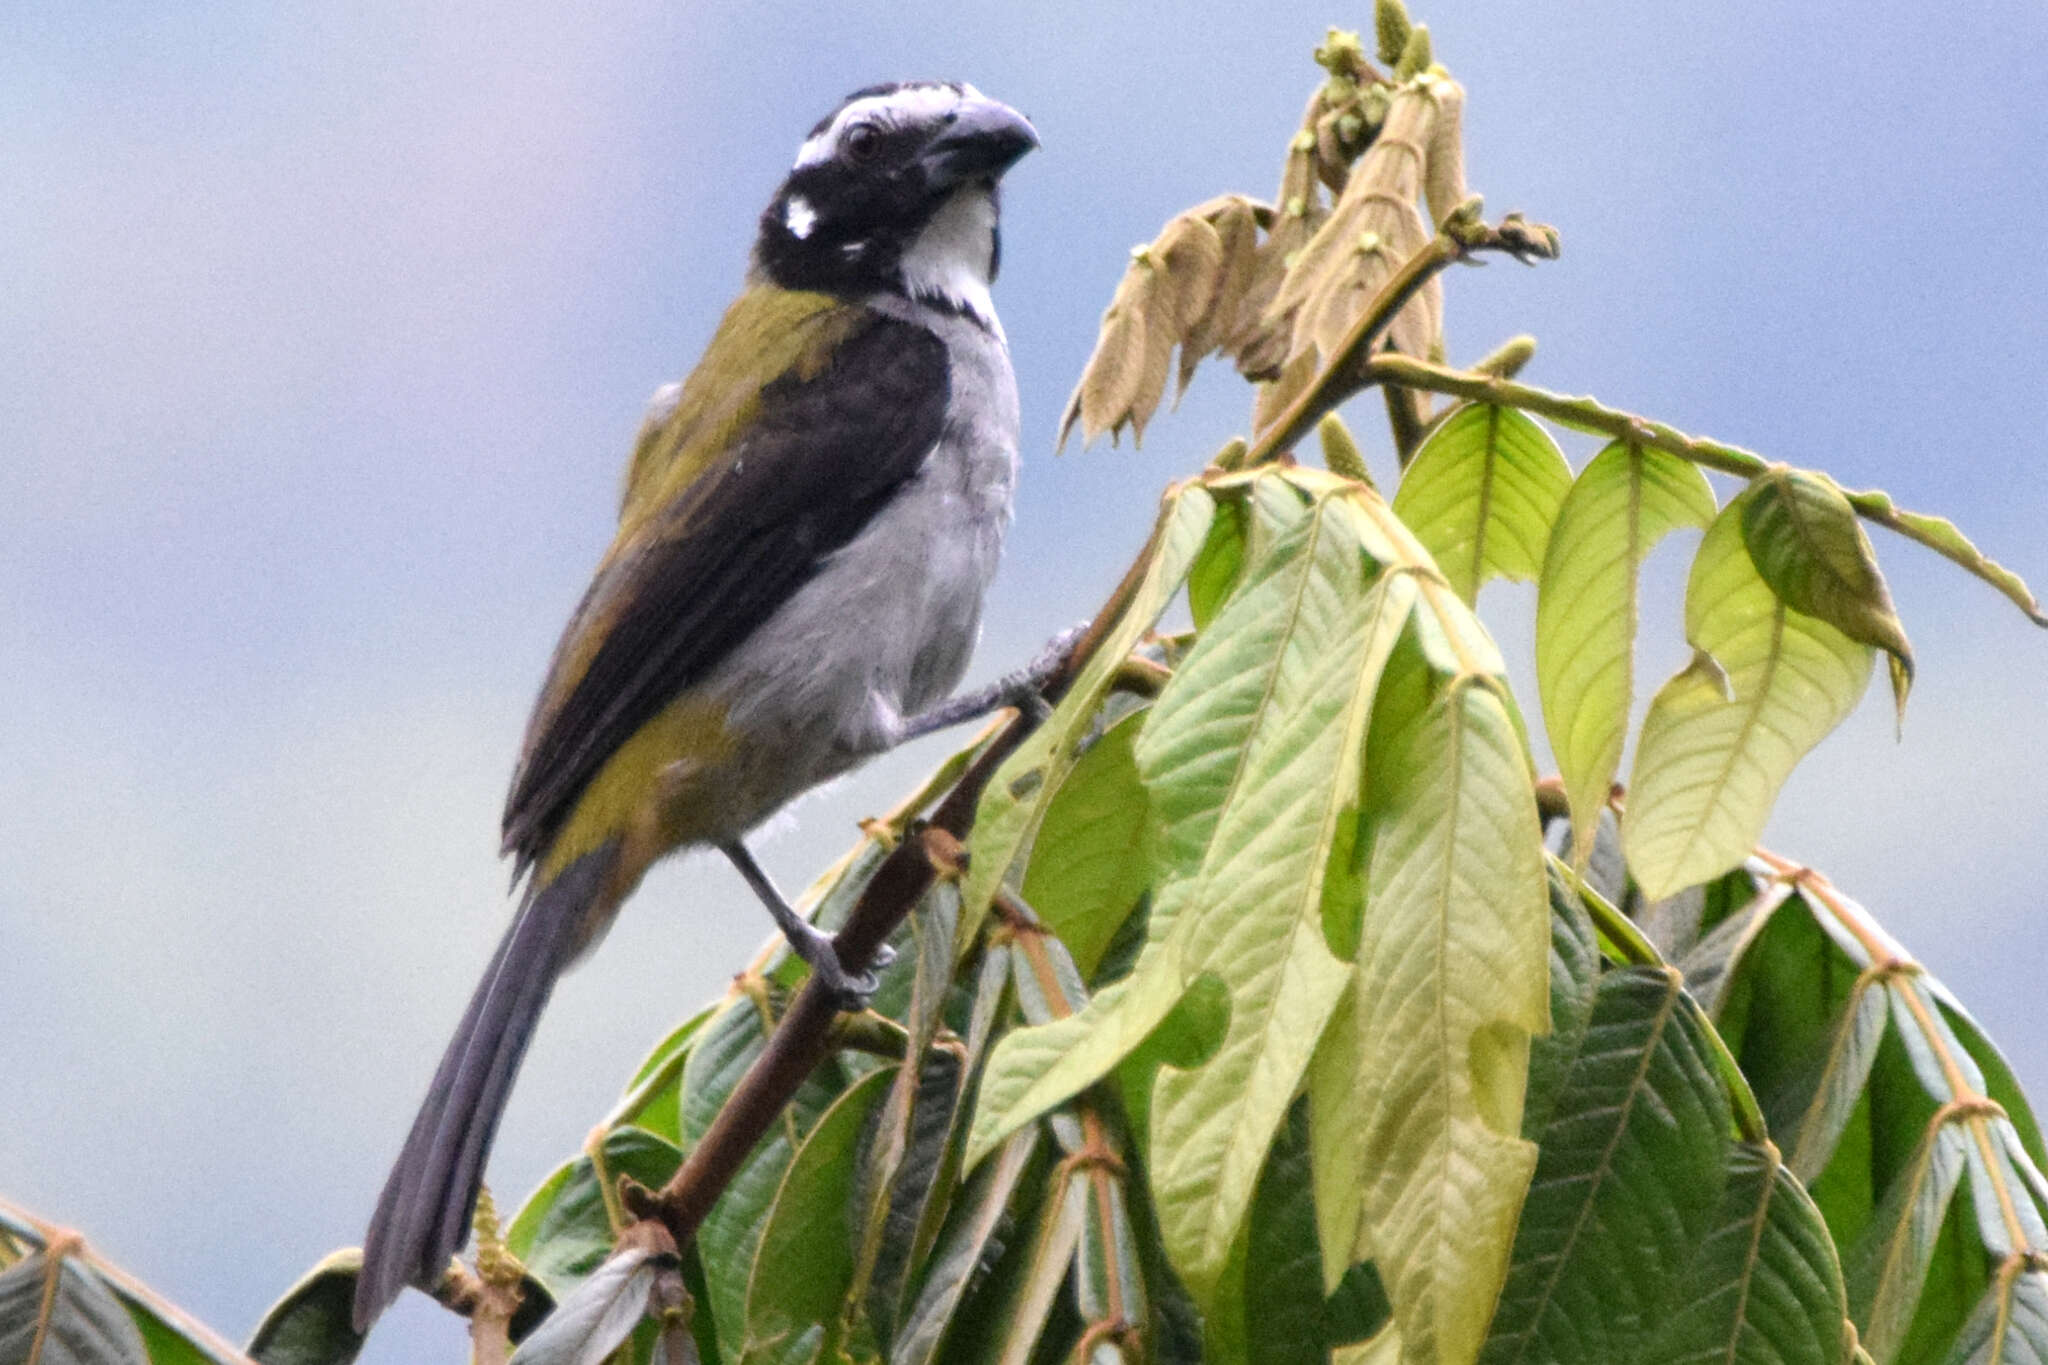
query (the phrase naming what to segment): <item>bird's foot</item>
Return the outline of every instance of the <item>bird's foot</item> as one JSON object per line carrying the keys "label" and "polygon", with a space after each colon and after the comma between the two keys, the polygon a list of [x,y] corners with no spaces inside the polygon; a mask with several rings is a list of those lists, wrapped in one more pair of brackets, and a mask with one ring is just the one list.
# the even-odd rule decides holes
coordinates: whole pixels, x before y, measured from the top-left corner
{"label": "bird's foot", "polygon": [[870,969],[857,974],[849,973],[840,959],[833,936],[805,922],[800,931],[785,933],[791,947],[810,967],[813,976],[829,994],[836,1008],[848,1012],[858,1012],[868,1007],[878,986],[877,970],[888,966],[895,958],[895,951],[886,944],[877,947]]}

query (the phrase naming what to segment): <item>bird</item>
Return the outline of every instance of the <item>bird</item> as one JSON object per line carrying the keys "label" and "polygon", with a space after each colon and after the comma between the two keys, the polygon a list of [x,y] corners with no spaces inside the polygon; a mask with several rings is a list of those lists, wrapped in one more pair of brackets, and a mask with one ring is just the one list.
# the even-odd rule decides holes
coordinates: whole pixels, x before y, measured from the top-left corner
{"label": "bird", "polygon": [[517,1070],[555,980],[596,943],[652,863],[679,850],[710,847],[728,858],[840,1009],[863,1008],[875,978],[847,971],[826,935],[790,906],[748,850],[744,838],[797,795],[906,740],[1032,699],[1058,659],[1059,641],[1026,667],[974,692],[955,694],[979,631],[980,611],[1010,519],[1019,459],[1018,397],[1006,339],[990,295],[1000,262],[999,181],[1040,139],[1027,118],[963,82],[908,81],[857,89],[812,128],[759,220],[744,285],[687,378],[656,393],[628,462],[617,530],[559,641],[528,727],[503,816],[503,852],[513,860],[517,909],[447,1048],[371,1217],[354,1295],[353,1324],[363,1333],[406,1286],[435,1287],[470,1228],[484,1164]]}

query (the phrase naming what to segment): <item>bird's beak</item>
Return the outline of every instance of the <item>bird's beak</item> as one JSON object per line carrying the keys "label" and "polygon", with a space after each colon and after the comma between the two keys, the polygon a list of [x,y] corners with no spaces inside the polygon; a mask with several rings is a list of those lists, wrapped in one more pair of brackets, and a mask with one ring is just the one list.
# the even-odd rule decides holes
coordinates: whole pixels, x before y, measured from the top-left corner
{"label": "bird's beak", "polygon": [[920,157],[931,189],[943,191],[976,178],[994,181],[1026,153],[1041,145],[1031,122],[1009,107],[993,100],[977,99],[963,103],[943,131],[926,148]]}

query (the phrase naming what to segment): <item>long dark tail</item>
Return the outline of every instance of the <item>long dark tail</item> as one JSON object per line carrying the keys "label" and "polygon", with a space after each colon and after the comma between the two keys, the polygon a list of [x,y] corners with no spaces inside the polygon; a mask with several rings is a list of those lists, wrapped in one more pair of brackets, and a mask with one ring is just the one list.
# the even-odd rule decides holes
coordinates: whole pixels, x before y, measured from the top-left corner
{"label": "long dark tail", "polygon": [[555,878],[531,891],[505,934],[444,1055],[401,1152],[388,1177],[367,1232],[353,1306],[354,1326],[363,1332],[409,1283],[429,1290],[438,1283],[469,1230],[484,1164],[516,1073],[554,983],[588,937],[590,914],[617,860],[615,844],[578,859]]}

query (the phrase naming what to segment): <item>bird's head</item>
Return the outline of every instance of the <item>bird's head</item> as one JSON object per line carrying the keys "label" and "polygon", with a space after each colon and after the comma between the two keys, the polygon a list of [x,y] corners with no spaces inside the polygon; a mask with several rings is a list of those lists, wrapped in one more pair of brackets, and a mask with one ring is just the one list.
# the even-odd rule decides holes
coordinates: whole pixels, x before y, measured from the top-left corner
{"label": "bird's head", "polygon": [[987,290],[999,265],[997,182],[1015,161],[1039,144],[1036,132],[1021,114],[961,83],[919,82],[876,86],[856,92],[811,130],[785,180],[762,215],[755,253],[756,269],[780,287],[844,294],[899,293],[992,322]]}

